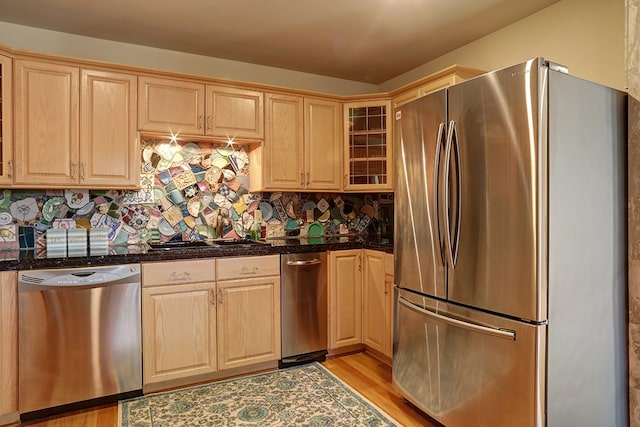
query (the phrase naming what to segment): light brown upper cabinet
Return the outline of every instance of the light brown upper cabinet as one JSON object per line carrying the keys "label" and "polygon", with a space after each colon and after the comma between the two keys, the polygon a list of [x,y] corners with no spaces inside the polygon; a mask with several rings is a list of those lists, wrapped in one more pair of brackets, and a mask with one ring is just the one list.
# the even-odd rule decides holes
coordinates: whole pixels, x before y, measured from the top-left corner
{"label": "light brown upper cabinet", "polygon": [[321,98],[305,97],[266,93],[266,133],[264,142],[262,167],[263,189],[270,191],[279,190],[310,191],[323,190],[336,191],[341,189],[341,152],[342,148],[341,127],[341,106],[339,102]]}
{"label": "light brown upper cabinet", "polygon": [[15,151],[14,186],[28,188],[135,188],[139,186],[139,175],[136,171],[138,148],[135,123],[137,76],[127,74],[85,69],[63,64],[17,59],[15,63]]}
{"label": "light brown upper cabinet", "polygon": [[136,132],[137,76],[128,74],[81,69],[80,134],[80,183],[91,188],[100,188],[108,183],[109,187],[122,188],[134,188],[139,186],[140,155]]}
{"label": "light brown upper cabinet", "polygon": [[394,109],[408,102],[433,92],[450,86],[476,76],[483,74],[485,72],[480,70],[471,68],[462,67],[454,65],[413,82],[394,91],[392,101]]}
{"label": "light brown upper cabinet", "polygon": [[344,132],[345,136],[344,153],[344,166],[345,174],[344,191],[391,191],[393,187],[392,179],[393,175],[393,149],[391,133],[391,100],[376,100],[374,101],[353,102],[344,104]]}
{"label": "light brown upper cabinet", "polygon": [[12,59],[8,57],[0,55],[0,185],[8,185],[12,184],[13,166],[13,117],[12,78]]}
{"label": "light brown upper cabinet", "polygon": [[142,131],[192,135],[206,135],[220,137],[227,139],[241,138],[260,139],[264,138],[264,109],[262,92],[215,85],[208,85],[191,81],[139,76],[139,90],[138,128]]}
{"label": "light brown upper cabinet", "polygon": [[304,124],[305,138],[305,176],[304,189],[309,190],[341,190],[342,186],[342,104],[336,101],[305,97],[304,102],[304,108],[305,120]]}

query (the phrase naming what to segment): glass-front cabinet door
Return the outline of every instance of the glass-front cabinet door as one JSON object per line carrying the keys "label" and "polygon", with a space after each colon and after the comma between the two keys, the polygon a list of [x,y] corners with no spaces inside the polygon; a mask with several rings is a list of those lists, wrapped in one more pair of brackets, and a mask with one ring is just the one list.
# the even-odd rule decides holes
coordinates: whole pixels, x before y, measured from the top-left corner
{"label": "glass-front cabinet door", "polygon": [[13,125],[12,112],[13,108],[12,97],[12,59],[6,56],[0,55],[0,185],[9,185],[12,183],[13,165],[12,151],[13,139]]}
{"label": "glass-front cabinet door", "polygon": [[344,108],[345,120],[345,170],[344,189],[354,191],[381,191],[393,189],[392,177],[393,177],[391,125],[391,100],[377,100],[373,101],[347,103]]}

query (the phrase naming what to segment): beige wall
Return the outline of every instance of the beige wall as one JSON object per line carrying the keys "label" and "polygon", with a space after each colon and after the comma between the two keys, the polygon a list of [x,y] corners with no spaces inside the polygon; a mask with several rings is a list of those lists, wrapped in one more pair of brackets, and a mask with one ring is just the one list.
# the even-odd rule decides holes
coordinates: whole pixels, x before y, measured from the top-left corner
{"label": "beige wall", "polygon": [[386,82],[379,87],[383,90],[389,90],[400,86],[453,64],[477,68],[489,71],[512,65],[533,57],[541,56],[549,60],[568,66],[570,74],[619,89],[625,89],[625,0],[563,0],[555,4],[511,25],[440,57],[411,71]]}
{"label": "beige wall", "polygon": [[376,85],[293,71],[216,58],[93,38],[0,22],[0,43],[14,48],[52,54],[104,61],[121,64],[241,81],[342,95],[378,92]]}

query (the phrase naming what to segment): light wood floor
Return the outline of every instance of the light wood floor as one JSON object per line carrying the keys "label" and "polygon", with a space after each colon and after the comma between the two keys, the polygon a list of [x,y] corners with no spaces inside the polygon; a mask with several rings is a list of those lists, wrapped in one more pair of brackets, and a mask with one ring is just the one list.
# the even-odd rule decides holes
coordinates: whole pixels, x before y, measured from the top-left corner
{"label": "light wood floor", "polygon": [[[391,384],[391,368],[365,353],[357,353],[331,359],[323,363],[325,367],[404,426],[409,427],[437,427],[437,424],[403,399],[393,388]],[[22,426],[37,427],[113,427],[117,425],[117,405],[113,404],[83,411],[74,412],[51,418],[23,423]]]}

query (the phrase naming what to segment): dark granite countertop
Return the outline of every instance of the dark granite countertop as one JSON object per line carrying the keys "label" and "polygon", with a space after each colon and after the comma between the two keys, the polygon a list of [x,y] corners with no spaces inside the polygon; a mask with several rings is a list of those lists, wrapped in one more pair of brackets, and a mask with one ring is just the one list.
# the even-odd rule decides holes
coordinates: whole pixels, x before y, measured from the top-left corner
{"label": "dark granite countertop", "polygon": [[115,246],[111,248],[108,255],[59,258],[37,258],[33,250],[7,251],[0,251],[0,271],[91,266],[124,264],[185,259],[225,257],[234,256],[255,256],[288,253],[316,252],[366,248],[393,254],[393,244],[385,239],[381,239],[376,235],[349,235],[304,239],[294,239],[286,238],[269,240],[266,245],[213,246],[185,247],[154,249],[146,245]]}

